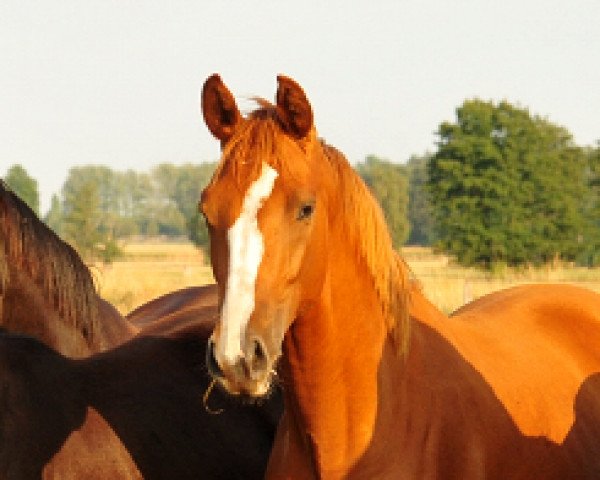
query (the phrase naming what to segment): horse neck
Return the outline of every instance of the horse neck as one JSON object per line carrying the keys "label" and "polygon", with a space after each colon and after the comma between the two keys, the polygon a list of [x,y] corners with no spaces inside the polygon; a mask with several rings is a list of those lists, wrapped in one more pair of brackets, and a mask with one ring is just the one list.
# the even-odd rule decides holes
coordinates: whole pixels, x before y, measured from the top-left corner
{"label": "horse neck", "polygon": [[108,348],[130,337],[135,332],[116,310],[108,308],[97,295],[90,272],[76,252],[38,219],[28,206],[0,182],[0,325],[12,332],[21,333],[36,337],[52,348],[67,356],[80,357]]}
{"label": "horse neck", "polygon": [[[458,383],[465,377],[464,366],[454,373],[455,352],[438,332],[448,320],[422,293],[417,286],[411,285],[410,296],[411,337],[408,351],[405,356],[399,354],[379,315],[375,296],[363,271],[348,272],[341,264],[330,275],[322,304],[306,316],[297,319],[286,336],[282,376],[285,387],[285,412],[269,466],[270,478],[285,477],[279,473],[293,467],[294,474],[291,478],[374,478],[387,468],[396,473],[390,478],[397,478],[398,472],[422,472],[437,468],[440,445],[436,436],[446,420],[442,420],[453,408],[440,409],[440,400],[429,382],[444,382],[444,372],[439,379],[434,372],[440,371],[453,374]],[[427,450],[422,451],[429,432],[434,432]]]}
{"label": "horse neck", "polygon": [[366,266],[356,262],[356,254],[352,248],[343,247],[343,231],[339,230],[337,239],[333,234],[330,241],[337,247],[329,251],[328,270],[320,302],[295,320],[284,341],[285,356],[282,375],[287,389],[286,407],[299,424],[297,431],[306,433],[311,452],[313,465],[322,477],[342,475],[362,454],[371,440],[378,407],[378,370],[383,349],[389,338],[380,302]]}
{"label": "horse neck", "polygon": [[[135,335],[139,330],[129,322],[110,304],[98,296],[89,299],[89,305],[80,311],[71,312],[67,320],[67,314],[49,303],[44,292],[23,272],[13,271],[0,301],[0,325],[11,332],[32,336],[63,355],[73,358],[81,358],[117,346]],[[56,294],[60,293],[58,288]]]}
{"label": "horse neck", "polygon": [[0,324],[10,332],[28,335],[37,339],[65,356],[77,358],[89,355],[93,350],[88,333],[65,321],[64,313],[50,306],[44,293],[30,277],[20,270],[11,269],[2,296],[2,306]]}

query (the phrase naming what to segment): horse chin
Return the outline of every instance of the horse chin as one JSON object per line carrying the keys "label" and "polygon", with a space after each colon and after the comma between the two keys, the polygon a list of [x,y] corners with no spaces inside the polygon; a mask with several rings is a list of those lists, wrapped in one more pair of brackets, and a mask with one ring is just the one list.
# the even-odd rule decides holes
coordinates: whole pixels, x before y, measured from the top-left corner
{"label": "horse chin", "polygon": [[256,400],[267,398],[270,394],[273,388],[273,378],[276,373],[272,372],[270,374],[259,380],[252,380],[248,379],[241,381],[231,380],[226,377],[218,377],[217,379],[221,387],[230,395]]}

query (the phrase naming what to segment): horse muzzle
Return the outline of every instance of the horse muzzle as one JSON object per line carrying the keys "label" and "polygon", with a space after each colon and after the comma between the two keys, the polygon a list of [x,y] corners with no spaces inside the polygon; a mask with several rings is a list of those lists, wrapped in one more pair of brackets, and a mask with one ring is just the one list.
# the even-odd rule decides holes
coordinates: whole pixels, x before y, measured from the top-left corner
{"label": "horse muzzle", "polygon": [[274,374],[274,367],[275,361],[269,357],[267,350],[263,342],[257,336],[249,342],[243,352],[233,357],[227,357],[218,354],[218,350],[215,339],[211,337],[208,342],[206,353],[206,367],[213,378],[217,379],[227,392],[233,395],[245,394],[254,397],[262,397],[269,393]]}

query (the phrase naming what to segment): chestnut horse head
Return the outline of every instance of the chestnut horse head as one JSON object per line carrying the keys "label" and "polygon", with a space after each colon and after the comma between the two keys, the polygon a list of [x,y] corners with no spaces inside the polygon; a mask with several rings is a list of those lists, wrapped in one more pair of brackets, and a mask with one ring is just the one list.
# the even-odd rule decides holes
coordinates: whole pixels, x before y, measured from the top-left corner
{"label": "chestnut horse head", "polygon": [[247,116],[242,116],[232,95],[218,75],[213,75],[205,83],[202,93],[202,111],[209,130],[222,144],[222,158],[212,180],[202,194],[200,206],[209,227],[211,242],[211,260],[219,291],[221,315],[210,341],[207,362],[212,372],[229,392],[261,396],[268,392],[285,335],[299,318],[310,316],[323,307],[332,291],[330,269],[341,262],[341,245],[346,244],[343,251],[351,251],[360,267],[348,266],[348,275],[364,274],[374,285],[380,312],[401,347],[406,341],[405,268],[394,252],[382,213],[365,186],[355,174],[341,154],[318,139],[311,106],[302,88],[290,78],[279,76],[275,105],[257,98],[258,108]]}

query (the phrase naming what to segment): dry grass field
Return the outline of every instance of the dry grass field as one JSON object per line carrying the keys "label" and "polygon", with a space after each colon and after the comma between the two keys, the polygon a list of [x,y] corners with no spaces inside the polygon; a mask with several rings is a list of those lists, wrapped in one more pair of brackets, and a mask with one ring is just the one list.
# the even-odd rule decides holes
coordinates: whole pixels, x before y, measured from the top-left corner
{"label": "dry grass field", "polygon": [[[100,294],[118,308],[123,314],[144,303],[165,293],[184,287],[209,283],[213,281],[212,272],[201,252],[189,243],[170,243],[153,241],[122,244],[124,256],[111,265],[95,264],[92,269]],[[515,285],[527,283],[572,283],[600,292],[600,269],[588,269],[559,264],[539,269],[508,270],[493,274],[474,269],[466,269],[455,264],[447,256],[435,254],[427,247],[406,247],[402,252],[414,275],[422,284],[427,297],[443,311],[449,313],[465,303],[488,293]]]}
{"label": "dry grass field", "polygon": [[125,255],[108,266],[101,263],[94,264],[91,269],[99,292],[101,296],[116,306],[121,313],[126,313],[148,301],[171,291],[190,286],[207,284],[213,282],[212,270],[205,260],[203,253],[190,243],[142,242],[124,244],[121,247]]}
{"label": "dry grass field", "polygon": [[543,283],[566,283],[578,285],[600,293],[600,269],[591,269],[558,263],[553,265],[540,268],[526,268],[518,270],[508,269],[502,272],[490,273],[478,269],[461,267],[455,263],[447,256],[433,253],[430,248],[420,247],[405,247],[402,253],[413,273],[415,278],[421,282],[425,293],[430,300],[444,312],[450,313],[466,303],[489,293],[522,284]]}

